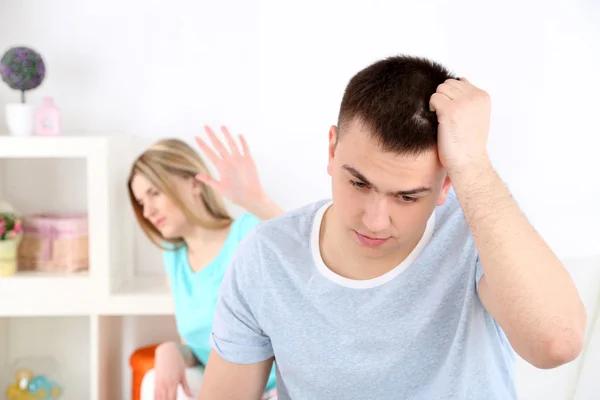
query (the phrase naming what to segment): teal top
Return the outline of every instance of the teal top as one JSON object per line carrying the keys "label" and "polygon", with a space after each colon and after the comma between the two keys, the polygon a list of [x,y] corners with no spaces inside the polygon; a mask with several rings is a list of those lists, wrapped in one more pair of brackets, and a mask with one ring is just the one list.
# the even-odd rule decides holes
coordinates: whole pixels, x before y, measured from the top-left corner
{"label": "teal top", "polygon": [[[174,302],[176,323],[179,334],[191,349],[199,361],[206,366],[211,348],[209,341],[212,331],[214,314],[221,284],[233,255],[241,241],[261,220],[252,214],[246,213],[233,221],[228,235],[218,255],[206,266],[198,272],[192,271],[188,258],[188,248],[184,246],[176,251],[167,250],[163,251],[163,257],[165,268],[169,278]],[[271,371],[267,385],[266,390],[270,390],[276,387],[275,370],[275,364]]]}

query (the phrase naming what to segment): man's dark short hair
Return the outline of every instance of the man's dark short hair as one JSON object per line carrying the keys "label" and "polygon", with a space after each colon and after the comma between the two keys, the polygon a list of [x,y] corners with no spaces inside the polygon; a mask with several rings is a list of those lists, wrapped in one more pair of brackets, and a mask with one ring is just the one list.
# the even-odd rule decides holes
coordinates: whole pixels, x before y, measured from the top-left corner
{"label": "man's dark short hair", "polygon": [[377,140],[383,150],[400,154],[418,154],[431,149],[436,145],[438,121],[435,113],[430,111],[429,101],[439,85],[450,78],[457,79],[443,66],[433,61],[423,58],[402,55],[387,58],[376,62],[357,73],[349,82],[344,93],[340,108],[338,120],[338,141],[351,122],[357,122]]}

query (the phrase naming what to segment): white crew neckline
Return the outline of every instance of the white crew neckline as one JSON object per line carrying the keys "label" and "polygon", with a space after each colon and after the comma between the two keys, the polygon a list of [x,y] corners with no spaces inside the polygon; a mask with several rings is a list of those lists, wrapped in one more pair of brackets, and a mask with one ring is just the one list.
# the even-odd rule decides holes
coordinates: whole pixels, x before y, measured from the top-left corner
{"label": "white crew neckline", "polygon": [[341,286],[354,289],[368,289],[380,286],[392,280],[404,272],[421,253],[430,240],[433,234],[435,223],[435,210],[432,214],[427,223],[426,228],[419,242],[407,257],[398,265],[391,270],[384,274],[375,278],[364,280],[356,280],[344,277],[334,272],[326,266],[321,255],[319,239],[322,221],[324,215],[327,209],[333,204],[331,200],[318,209],[314,218],[311,233],[311,250],[314,261],[320,273],[333,282]]}

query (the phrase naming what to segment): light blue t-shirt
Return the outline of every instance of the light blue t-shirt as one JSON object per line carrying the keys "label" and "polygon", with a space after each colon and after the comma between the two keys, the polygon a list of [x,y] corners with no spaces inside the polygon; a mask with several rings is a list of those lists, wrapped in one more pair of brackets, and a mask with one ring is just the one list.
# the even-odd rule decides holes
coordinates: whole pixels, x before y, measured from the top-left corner
{"label": "light blue t-shirt", "polygon": [[[257,217],[249,213],[245,213],[232,223],[228,236],[221,250],[212,262],[198,272],[194,272],[189,264],[187,247],[183,247],[176,251],[163,250],[163,258],[166,271],[169,277],[174,300],[175,316],[178,333],[192,350],[199,361],[206,365],[211,348],[209,342],[213,324],[213,319],[220,286],[234,254],[240,242],[260,221]],[[269,390],[275,387],[275,367],[273,367],[266,389]]]}
{"label": "light blue t-shirt", "polygon": [[359,281],[338,276],[323,263],[319,248],[319,236],[322,217],[331,202],[322,201],[288,213],[260,225],[242,241],[223,282],[215,316],[211,344],[220,355],[231,362],[243,364],[260,362],[274,356],[277,363],[278,400],[382,399],[439,400],[511,400],[517,398],[514,382],[514,353],[503,331],[484,307],[477,293],[477,282],[483,273],[473,239],[455,194],[451,191],[445,204],[436,209],[420,242],[406,260],[389,272],[374,279]]}

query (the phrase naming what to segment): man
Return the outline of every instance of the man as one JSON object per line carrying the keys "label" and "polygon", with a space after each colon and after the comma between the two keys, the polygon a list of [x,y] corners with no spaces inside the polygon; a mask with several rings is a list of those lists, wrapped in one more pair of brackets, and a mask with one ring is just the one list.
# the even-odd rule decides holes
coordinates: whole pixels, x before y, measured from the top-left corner
{"label": "man", "polygon": [[513,351],[538,368],[552,368],[575,359],[582,349],[586,315],[573,282],[560,262],[528,222],[491,165],[486,149],[491,107],[488,94],[463,78],[455,79],[442,66],[424,59],[401,56],[379,61],[359,72],[348,84],[340,108],[338,125],[330,129],[328,173],[332,176],[332,201],[320,201],[258,226],[239,249],[223,283],[215,317],[211,353],[199,399],[260,399],[272,362],[276,359],[279,400],[292,399],[516,399],[513,377]]}

